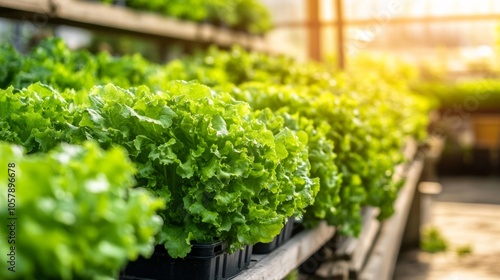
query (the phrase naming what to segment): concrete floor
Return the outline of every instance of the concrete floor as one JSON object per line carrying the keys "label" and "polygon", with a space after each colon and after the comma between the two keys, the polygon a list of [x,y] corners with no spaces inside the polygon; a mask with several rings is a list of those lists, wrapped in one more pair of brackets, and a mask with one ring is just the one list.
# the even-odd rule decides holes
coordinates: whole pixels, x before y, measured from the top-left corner
{"label": "concrete floor", "polygon": [[[431,254],[416,250],[411,251],[401,254],[395,269],[394,280],[496,280],[500,279],[500,178],[449,177],[439,179],[443,187],[442,193],[434,198],[430,215],[430,225],[437,227],[449,244],[447,252]],[[470,245],[473,253],[463,256],[459,256],[456,249],[465,245]]]}

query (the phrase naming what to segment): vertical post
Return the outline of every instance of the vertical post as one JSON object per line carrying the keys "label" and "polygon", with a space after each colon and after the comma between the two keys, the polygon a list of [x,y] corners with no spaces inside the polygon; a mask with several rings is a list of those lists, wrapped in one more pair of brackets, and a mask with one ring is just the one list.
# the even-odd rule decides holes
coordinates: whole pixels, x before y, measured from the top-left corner
{"label": "vertical post", "polygon": [[337,50],[338,68],[342,70],[345,68],[345,63],[344,42],[344,29],[343,8],[343,0],[336,0],[336,11],[337,33]]}
{"label": "vertical post", "polygon": [[319,8],[319,0],[305,0],[307,4],[308,18],[308,47],[309,57],[314,60],[319,61],[321,60],[321,36],[320,31]]}
{"label": "vertical post", "polygon": [[13,44],[12,44],[17,51],[21,53],[24,53],[26,50],[25,46],[25,42],[23,42],[21,33],[22,33],[21,27],[22,23],[20,22],[16,22],[15,24],[14,22],[13,39]]}
{"label": "vertical post", "polygon": [[168,60],[168,53],[167,44],[166,40],[159,40],[157,45],[158,47],[158,58],[160,63],[166,63]]}

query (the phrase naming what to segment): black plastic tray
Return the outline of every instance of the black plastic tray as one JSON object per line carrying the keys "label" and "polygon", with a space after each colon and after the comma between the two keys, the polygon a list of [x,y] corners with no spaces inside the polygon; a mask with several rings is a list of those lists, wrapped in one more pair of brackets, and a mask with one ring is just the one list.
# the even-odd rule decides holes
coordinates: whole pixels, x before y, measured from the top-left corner
{"label": "black plastic tray", "polygon": [[279,234],[269,243],[258,243],[253,246],[253,253],[256,254],[267,254],[271,252],[282,245],[284,243],[291,238],[294,227],[295,218],[291,216]]}
{"label": "black plastic tray", "polygon": [[165,248],[161,245],[155,247],[155,251],[150,259],[146,259],[141,257],[137,260],[128,264],[122,272],[120,278],[122,280],[169,280],[173,279],[192,280],[225,280],[237,274],[246,268],[250,265],[252,250],[252,246],[248,246],[232,254],[225,253],[226,244],[222,242],[216,242],[208,244],[194,244],[191,252],[184,258],[173,259],[168,254]]}

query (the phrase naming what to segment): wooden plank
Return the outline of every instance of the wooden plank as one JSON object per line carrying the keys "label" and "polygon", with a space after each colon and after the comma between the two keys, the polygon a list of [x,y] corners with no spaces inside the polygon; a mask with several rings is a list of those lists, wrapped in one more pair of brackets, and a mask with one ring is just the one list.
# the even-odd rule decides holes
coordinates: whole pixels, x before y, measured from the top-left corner
{"label": "wooden plank", "polygon": [[417,154],[418,150],[418,144],[416,140],[414,138],[408,137],[405,142],[405,144],[403,152],[405,159],[410,161],[414,159]]}
{"label": "wooden plank", "polygon": [[335,252],[335,256],[337,259],[348,260],[352,260],[357,251],[361,250],[360,247],[363,247],[365,243],[373,243],[373,239],[372,235],[373,227],[378,228],[379,223],[377,217],[379,213],[379,209],[370,206],[363,209],[362,220],[361,232],[358,238],[352,237],[346,237],[346,238]]}
{"label": "wooden plank", "polygon": [[97,26],[108,27],[136,32],[151,35],[155,35],[165,37],[172,37],[187,40],[194,40],[197,36],[197,23],[181,21],[173,18],[167,18],[158,14],[137,11],[123,7],[104,5],[100,3],[68,0],[58,0],[57,3],[56,17],[60,19],[90,24]]}
{"label": "wooden plank", "polygon": [[372,207],[367,207],[364,209],[363,218],[362,231],[359,238],[348,237],[335,252],[335,259],[322,264],[316,273],[320,278],[329,279],[356,279],[364,264],[367,256],[371,250],[380,228],[380,223],[377,218],[380,209]]}
{"label": "wooden plank", "polygon": [[[488,14],[477,14],[455,15],[432,16],[418,17],[395,17],[388,20],[384,18],[382,19],[373,18],[361,19],[348,19],[344,20],[344,25],[349,26],[362,26],[377,25],[386,23],[391,25],[406,24],[410,24],[442,22],[456,22],[479,21],[496,21],[500,19],[500,14],[496,13],[492,13]],[[275,24],[275,28],[284,28],[301,27],[305,26],[304,22],[295,22],[291,21],[289,22],[280,22]],[[337,21],[335,20],[321,22],[321,26],[337,26]]]}
{"label": "wooden plank", "polygon": [[[416,188],[413,199],[412,199],[410,208],[407,219],[399,251],[406,251],[416,249],[418,249],[420,242],[420,230],[422,223],[422,214],[421,210],[422,208],[421,199],[421,195],[418,190],[418,188]],[[424,175],[425,165],[424,163],[424,169],[422,173],[421,180]]]}
{"label": "wooden plank", "polygon": [[327,262],[322,264],[318,270],[316,272],[315,276],[316,276],[322,279],[337,280],[335,279],[341,280],[345,280],[349,279],[349,263],[346,261],[329,261]]}
{"label": "wooden plank", "polygon": [[394,172],[393,180],[398,180],[405,179],[407,175],[408,168],[414,160],[420,156],[419,153],[418,145],[417,141],[412,138],[407,138],[405,142],[405,145],[403,149],[403,154],[405,159],[407,163],[400,164],[395,167]]}
{"label": "wooden plank", "polygon": [[317,251],[329,240],[331,239],[335,231],[334,227],[328,226],[325,222],[321,222],[317,228],[313,229],[305,230],[293,237],[280,247],[261,259],[252,266],[235,277],[233,280],[278,280],[283,278],[289,273]]}
{"label": "wooden plank", "polygon": [[1,1],[0,2],[0,7],[2,8],[6,8],[16,10],[29,12],[34,13],[46,13],[49,11],[48,7],[48,1],[46,0],[34,1],[36,0],[3,0]]}
{"label": "wooden plank", "polygon": [[372,210],[367,217],[367,219],[363,225],[363,231],[358,240],[358,243],[352,255],[350,264],[349,269],[350,278],[357,278],[363,267],[365,263],[368,256],[372,249],[379,232],[380,228],[380,222],[377,218],[379,212],[379,208],[371,208]]}
{"label": "wooden plank", "polygon": [[344,17],[343,0],[336,0],[336,19],[337,43],[336,41],[337,47],[337,52],[338,68],[342,70],[346,69],[345,68],[345,55],[344,50],[345,46],[344,39]]}
{"label": "wooden plank", "polygon": [[308,48],[309,58],[316,61],[321,61],[322,57],[321,42],[320,17],[320,4],[319,0],[308,0],[307,3],[308,26]]}
{"label": "wooden plank", "polygon": [[396,262],[403,233],[413,197],[423,168],[423,159],[418,159],[412,162],[405,184],[401,190],[395,203],[395,214],[383,223],[379,236],[366,264],[361,273],[359,279],[363,279],[370,280],[374,279],[381,280],[392,279],[394,268]]}
{"label": "wooden plank", "polygon": [[350,260],[352,256],[353,251],[354,252],[357,245],[357,239],[353,237],[345,237],[345,238],[341,243],[335,252],[334,255],[336,260]]}
{"label": "wooden plank", "polygon": [[[418,248],[420,241],[420,229],[425,223],[425,217],[424,213],[425,208],[422,203],[425,199],[425,195],[423,195],[418,191],[416,191],[410,209],[402,241],[400,250],[404,251]],[[420,179],[423,181],[433,181],[437,180],[436,165],[442,151],[444,144],[444,140],[437,136],[431,136],[426,140],[426,145],[418,155],[424,157],[424,165]]]}

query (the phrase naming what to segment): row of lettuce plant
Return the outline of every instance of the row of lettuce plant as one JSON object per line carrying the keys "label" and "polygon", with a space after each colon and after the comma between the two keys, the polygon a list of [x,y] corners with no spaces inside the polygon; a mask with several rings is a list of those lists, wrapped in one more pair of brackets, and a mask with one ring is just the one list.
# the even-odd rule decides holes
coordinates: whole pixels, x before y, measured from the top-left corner
{"label": "row of lettuce plant", "polygon": [[483,78],[485,79],[468,80],[451,82],[449,81],[439,81],[420,83],[412,85],[414,91],[424,96],[435,98],[439,105],[444,110],[449,109],[460,114],[464,112],[471,113],[477,111],[496,111],[500,106],[500,83],[498,80],[490,78]]}
{"label": "row of lettuce plant", "polygon": [[[360,209],[363,205],[372,205],[380,208],[380,219],[388,218],[393,212],[393,204],[402,183],[392,180],[395,166],[403,160],[401,151],[407,136],[422,140],[426,137],[427,113],[431,107],[429,100],[412,93],[405,82],[408,69],[398,69],[392,72],[386,70],[377,72],[364,71],[360,67],[349,73],[333,73],[325,70],[324,66],[311,63],[304,65],[285,57],[272,57],[262,54],[245,52],[237,47],[228,52],[212,48],[206,52],[172,62],[165,66],[165,80],[173,79],[198,80],[213,87],[218,90],[231,92],[235,98],[249,102],[254,109],[270,108],[298,115],[312,122],[314,128],[321,131],[321,135],[333,146],[330,159],[322,158],[310,159],[313,171],[315,166],[323,169],[330,178],[336,174],[335,179],[320,179],[321,188],[315,203],[306,213],[305,224],[313,226],[320,220],[326,219],[330,224],[337,226],[342,233],[352,235],[359,234],[361,220]],[[324,169],[333,157],[333,167],[327,171]],[[325,185],[334,181],[339,186]],[[385,66],[378,62],[379,67]]]}
{"label": "row of lettuce plant", "polygon": [[[106,150],[118,145],[124,147],[136,168],[136,186],[144,187],[163,199],[167,208],[158,211],[164,222],[162,230],[156,236],[156,242],[165,245],[171,257],[184,257],[190,250],[192,242],[226,241],[231,252],[244,245],[270,241],[280,230],[288,217],[304,213],[304,224],[313,226],[323,219],[346,234],[355,235],[359,233],[361,221],[360,208],[365,205],[380,206],[382,219],[390,216],[401,183],[393,180],[394,166],[402,161],[401,151],[406,136],[424,137],[428,105],[426,101],[412,94],[403,83],[395,84],[368,73],[333,73],[316,64],[299,64],[288,58],[249,53],[237,48],[227,51],[211,49],[207,52],[161,65],[148,62],[137,55],[115,58],[105,53],[92,55],[84,51],[71,51],[58,39],[44,42],[24,57],[8,46],[0,47],[2,74],[0,100],[0,140],[16,143],[25,147],[28,153],[47,153],[61,142],[80,144],[92,139]],[[213,88],[194,82],[171,81],[194,79]]]}
{"label": "row of lettuce plant", "polygon": [[[244,31],[254,34],[263,34],[269,31],[272,26],[270,13],[266,7],[258,0],[171,0],[167,1],[161,0],[151,0],[147,1],[141,0],[126,0],[125,5],[133,9],[154,12],[170,17],[197,22],[206,22],[217,25],[224,26],[237,30]],[[120,1],[109,0],[98,0],[101,2],[109,4]]]}
{"label": "row of lettuce plant", "polygon": [[[125,147],[136,168],[136,186],[143,186],[162,199],[167,207],[157,212],[163,220],[163,227],[156,237],[157,243],[164,244],[172,257],[184,257],[191,250],[192,242],[209,242],[220,239],[228,243],[230,253],[242,246],[262,242],[270,242],[280,231],[287,219],[293,215],[299,215],[313,202],[318,190],[318,179],[311,178],[307,146],[307,133],[300,131],[292,131],[284,126],[284,117],[274,115],[270,110],[252,111],[247,103],[235,101],[227,94],[217,93],[200,84],[179,82],[172,84],[170,91],[152,93],[145,85],[127,90],[115,87],[111,84],[77,92],[70,90],[61,93],[43,84],[34,84],[23,90],[16,90],[12,86],[0,93],[1,125],[0,138],[4,141],[23,145],[29,153],[43,153],[51,151],[60,142],[80,144],[88,140],[96,141],[104,149],[111,149],[117,145]],[[93,207],[85,201],[74,201],[76,208]],[[116,253],[132,259],[138,256],[121,251]],[[120,228],[121,220],[111,221]],[[24,196],[19,194],[20,203],[24,203]],[[96,166],[93,161],[81,163]],[[19,182],[19,189],[27,186]],[[93,224],[92,220],[81,220]]]}

